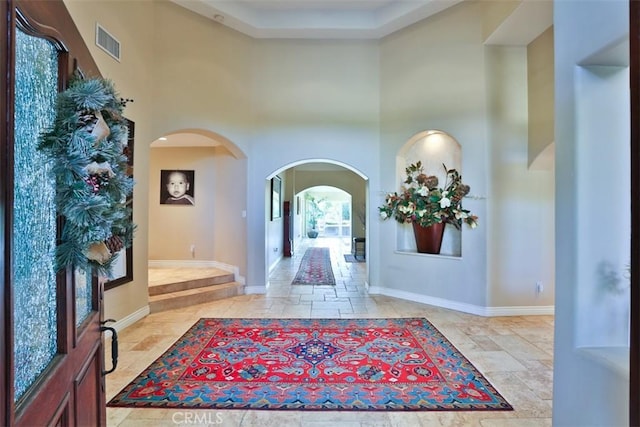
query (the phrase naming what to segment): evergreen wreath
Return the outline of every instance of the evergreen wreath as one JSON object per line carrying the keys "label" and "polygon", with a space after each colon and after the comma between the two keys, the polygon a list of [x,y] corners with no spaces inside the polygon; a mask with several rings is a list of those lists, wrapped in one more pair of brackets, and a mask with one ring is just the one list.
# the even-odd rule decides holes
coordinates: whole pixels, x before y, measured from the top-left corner
{"label": "evergreen wreath", "polygon": [[127,202],[133,190],[133,179],[127,173],[128,162],[123,150],[127,142],[128,134],[127,122],[122,113],[126,102],[118,97],[111,81],[99,78],[86,79],[74,78],[67,90],[59,94],[56,107],[57,112],[53,127],[40,137],[39,148],[52,160],[52,170],[56,180],[56,205],[58,213],[63,217],[63,228],[56,254],[56,262],[59,270],[72,266],[89,272],[94,267],[99,275],[110,277],[116,252],[131,245],[135,226],[131,220],[131,207]]}

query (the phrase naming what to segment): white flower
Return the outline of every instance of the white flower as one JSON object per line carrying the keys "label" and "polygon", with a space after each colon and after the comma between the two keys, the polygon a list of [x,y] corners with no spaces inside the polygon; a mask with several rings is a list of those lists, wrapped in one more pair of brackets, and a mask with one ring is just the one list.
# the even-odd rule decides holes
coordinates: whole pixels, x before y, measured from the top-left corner
{"label": "white flower", "polygon": [[475,221],[471,223],[470,226],[471,229],[475,229],[477,226],[477,221],[476,223]]}
{"label": "white flower", "polygon": [[457,210],[455,212],[455,218],[458,219],[466,219],[469,215],[465,212]]}
{"label": "white flower", "polygon": [[425,186],[421,186],[419,190],[417,192],[420,196],[424,197],[428,196],[429,192],[429,189]]}
{"label": "white flower", "polygon": [[451,206],[451,201],[450,199],[446,197],[446,192],[444,192],[443,195],[442,199],[440,201],[440,208],[442,208],[443,209]]}
{"label": "white flower", "polygon": [[421,217],[425,215],[426,211],[426,209],[421,209],[423,210],[417,210],[416,209],[415,214],[417,217]]}
{"label": "white flower", "polygon": [[380,212],[380,217],[384,220],[386,220],[388,217],[387,212],[383,211]]}
{"label": "white flower", "polygon": [[398,208],[398,210],[404,214],[408,214],[413,212],[415,207],[413,203],[411,203],[407,206],[403,205],[399,205]]}

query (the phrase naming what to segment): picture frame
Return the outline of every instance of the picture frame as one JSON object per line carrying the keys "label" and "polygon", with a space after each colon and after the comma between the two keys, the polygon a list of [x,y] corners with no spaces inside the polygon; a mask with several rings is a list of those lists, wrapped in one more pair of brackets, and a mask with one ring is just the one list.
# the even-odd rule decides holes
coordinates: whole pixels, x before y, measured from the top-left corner
{"label": "picture frame", "polygon": [[[159,201],[161,205],[195,206],[195,170],[172,169],[160,171],[160,197]],[[169,186],[172,181],[177,187],[171,188],[171,192]]]}
{"label": "picture frame", "polygon": [[282,193],[282,181],[280,177],[276,175],[271,180],[271,220],[281,218],[282,214],[281,191]]}
{"label": "picture frame", "polygon": [[[104,283],[104,289],[108,290],[127,283],[133,281],[133,243],[129,248],[124,248],[116,254],[116,258],[113,264],[112,273],[112,278]],[[128,135],[127,143],[123,150],[123,154],[127,157],[127,165],[128,163],[127,174],[133,178],[134,159],[135,123],[127,118]],[[131,222],[133,222],[133,194],[125,201],[131,208]]]}

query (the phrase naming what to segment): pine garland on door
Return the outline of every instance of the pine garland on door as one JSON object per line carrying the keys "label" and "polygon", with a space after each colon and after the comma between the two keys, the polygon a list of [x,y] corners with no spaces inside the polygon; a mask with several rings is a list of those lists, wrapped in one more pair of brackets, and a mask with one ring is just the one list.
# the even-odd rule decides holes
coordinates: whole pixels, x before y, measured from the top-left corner
{"label": "pine garland on door", "polygon": [[87,271],[94,267],[100,275],[109,277],[116,252],[125,247],[130,247],[135,226],[131,221],[131,207],[126,203],[133,191],[133,179],[127,174],[128,162],[123,150],[127,142],[128,132],[127,122],[122,114],[126,102],[119,98],[112,83],[108,80],[98,78],[73,80],[68,89],[59,94],[57,105],[57,115],[52,129],[41,136],[39,146],[51,159],[56,181],[56,207],[64,222],[61,239],[57,248],[57,265],[60,270],[71,266]]}

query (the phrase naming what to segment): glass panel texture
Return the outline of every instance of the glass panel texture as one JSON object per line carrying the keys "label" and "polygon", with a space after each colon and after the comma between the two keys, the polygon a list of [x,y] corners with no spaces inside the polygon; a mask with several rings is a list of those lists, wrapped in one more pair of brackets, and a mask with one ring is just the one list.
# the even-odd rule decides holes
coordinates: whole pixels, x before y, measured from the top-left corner
{"label": "glass panel texture", "polygon": [[75,269],[75,293],[76,315],[76,326],[79,326],[85,320],[92,310],[92,274],[80,269]]}
{"label": "glass panel texture", "polygon": [[15,175],[14,188],[13,267],[14,320],[15,400],[19,399],[50,363],[57,350],[56,281],[55,264],[56,230],[55,193],[55,178],[46,159],[37,149],[39,135],[53,124],[55,116],[55,103],[57,94],[58,68],[57,52],[54,46],[47,40],[30,36],[18,30],[16,36],[16,54],[14,171]]}

